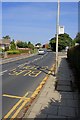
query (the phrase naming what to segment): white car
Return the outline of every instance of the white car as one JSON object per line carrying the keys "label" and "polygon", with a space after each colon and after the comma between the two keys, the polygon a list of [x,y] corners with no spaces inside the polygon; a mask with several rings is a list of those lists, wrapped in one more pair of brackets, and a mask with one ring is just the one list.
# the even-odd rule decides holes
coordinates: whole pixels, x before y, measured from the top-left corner
{"label": "white car", "polygon": [[39,49],[38,52],[39,55],[43,55],[45,53],[43,49]]}

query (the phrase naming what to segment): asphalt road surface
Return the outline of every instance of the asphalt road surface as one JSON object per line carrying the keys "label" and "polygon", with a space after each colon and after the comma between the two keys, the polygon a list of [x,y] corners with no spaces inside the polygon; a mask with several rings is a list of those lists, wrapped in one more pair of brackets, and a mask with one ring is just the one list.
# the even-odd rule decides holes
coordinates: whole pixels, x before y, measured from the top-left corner
{"label": "asphalt road surface", "polygon": [[19,100],[19,98],[23,96],[28,92],[28,97],[32,96],[31,95],[38,86],[43,79],[48,73],[50,69],[55,61],[55,54],[52,52],[48,52],[43,55],[35,55],[31,57],[26,58],[19,60],[11,62],[6,63],[2,65],[2,73],[1,71],[0,76],[2,76],[2,117],[4,117]]}

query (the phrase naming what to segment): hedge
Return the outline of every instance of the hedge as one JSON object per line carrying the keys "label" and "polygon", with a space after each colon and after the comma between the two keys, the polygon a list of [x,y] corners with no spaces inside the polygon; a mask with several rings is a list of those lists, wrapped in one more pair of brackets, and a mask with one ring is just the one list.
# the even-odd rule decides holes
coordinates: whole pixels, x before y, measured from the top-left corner
{"label": "hedge", "polygon": [[76,80],[75,81],[77,84],[78,89],[80,90],[80,45],[76,45],[78,46],[73,47],[68,50],[67,55],[68,60],[71,65],[75,70],[76,74]]}
{"label": "hedge", "polygon": [[6,52],[8,53],[6,54],[20,54],[20,51],[18,50],[11,50]]}

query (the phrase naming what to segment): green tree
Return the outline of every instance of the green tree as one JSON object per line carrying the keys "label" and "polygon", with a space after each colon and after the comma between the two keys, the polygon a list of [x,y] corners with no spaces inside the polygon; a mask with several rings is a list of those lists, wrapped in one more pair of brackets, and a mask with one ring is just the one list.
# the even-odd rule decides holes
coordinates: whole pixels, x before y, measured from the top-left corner
{"label": "green tree", "polygon": [[80,32],[78,32],[74,40],[74,43],[79,43],[80,45]]}
{"label": "green tree", "polygon": [[38,46],[36,45],[41,46],[41,43],[38,43],[34,45],[36,46]]}
{"label": "green tree", "polygon": [[28,44],[28,48],[34,49],[34,45],[29,41]]}
{"label": "green tree", "polygon": [[22,48],[23,48],[23,42],[21,41],[17,43],[17,47]]}
{"label": "green tree", "polygon": [[10,39],[10,36],[8,35],[2,37],[5,39]]}
{"label": "green tree", "polygon": [[[64,49],[65,49],[66,45],[67,46],[71,47],[72,45],[72,38],[66,33],[62,34],[61,33],[58,37],[58,50],[60,51]],[[54,52],[56,49],[56,37],[52,38],[50,41],[51,48]]]}
{"label": "green tree", "polygon": [[14,39],[11,41],[11,47],[10,45],[11,50],[15,50],[16,48],[15,42]]}
{"label": "green tree", "polygon": [[23,45],[24,48],[28,48],[28,46],[27,42],[24,42]]}

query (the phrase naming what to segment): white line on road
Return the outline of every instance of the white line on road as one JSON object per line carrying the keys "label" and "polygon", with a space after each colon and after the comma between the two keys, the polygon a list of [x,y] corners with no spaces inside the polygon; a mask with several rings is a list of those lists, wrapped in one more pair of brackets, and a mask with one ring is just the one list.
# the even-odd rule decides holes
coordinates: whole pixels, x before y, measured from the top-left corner
{"label": "white line on road", "polygon": [[8,71],[9,70],[5,70],[5,71],[0,72],[0,76],[4,75],[2,74],[4,73]]}

